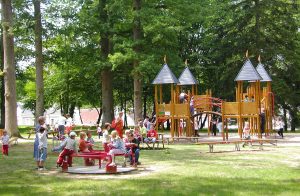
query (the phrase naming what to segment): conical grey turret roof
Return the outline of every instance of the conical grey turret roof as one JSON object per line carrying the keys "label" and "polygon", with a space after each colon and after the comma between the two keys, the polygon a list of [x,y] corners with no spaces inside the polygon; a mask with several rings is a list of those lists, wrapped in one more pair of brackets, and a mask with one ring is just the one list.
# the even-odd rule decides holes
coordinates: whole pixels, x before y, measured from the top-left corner
{"label": "conical grey turret roof", "polygon": [[168,65],[166,64],[164,64],[164,65],[153,81],[152,84],[178,84],[179,82],[179,80],[178,80],[170,69]]}
{"label": "conical grey turret roof", "polygon": [[264,82],[268,82],[273,80],[271,78],[265,69],[263,64],[259,63],[256,69],[258,73],[259,73],[262,78],[263,79],[260,81]]}
{"label": "conical grey turret roof", "polygon": [[235,79],[235,81],[251,81],[262,80],[262,78],[255,68],[249,59],[247,59]]}
{"label": "conical grey turret roof", "polygon": [[188,67],[187,66],[181,74],[179,78],[180,85],[193,85],[198,84],[197,80],[195,78]]}

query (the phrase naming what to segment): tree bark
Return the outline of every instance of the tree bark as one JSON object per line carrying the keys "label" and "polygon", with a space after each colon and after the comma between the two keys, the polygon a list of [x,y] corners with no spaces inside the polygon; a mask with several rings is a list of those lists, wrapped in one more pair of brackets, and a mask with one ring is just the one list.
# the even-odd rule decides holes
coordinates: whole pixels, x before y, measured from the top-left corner
{"label": "tree bark", "polygon": [[[4,97],[5,92],[4,77],[1,77],[1,96],[0,94],[1,100],[1,119],[0,117],[1,121],[0,126],[1,129],[5,128],[5,95]],[[0,44],[1,61],[1,67],[0,69],[3,70],[4,68],[4,58],[3,47],[3,43]],[[1,40],[3,40],[3,36],[2,29],[1,27]]]}
{"label": "tree bark", "polygon": [[102,105],[103,117],[102,124],[106,123],[107,122],[111,123],[114,117],[113,108],[113,102],[112,83],[112,74],[110,70],[106,69],[101,72],[102,90]]}
{"label": "tree bark", "polygon": [[[138,123],[138,120],[143,118],[142,111],[142,78],[140,72],[138,71],[139,65],[139,61],[140,60],[136,59],[133,62],[133,68],[134,74],[133,72],[134,86],[134,119],[135,123]],[[141,23],[139,15],[139,13],[141,9],[141,0],[133,0],[133,9],[135,17],[134,16],[133,23],[133,41],[135,42],[133,48],[136,54],[136,58],[138,57],[141,49],[141,46],[139,42],[142,37],[142,30]]]}
{"label": "tree bark", "polygon": [[[112,122],[114,116],[113,107],[113,98],[112,79],[113,75],[112,74],[110,65],[106,65],[101,72],[102,92],[102,103],[103,119],[102,124],[106,123],[107,122]],[[108,64],[108,56],[111,50],[109,36],[108,29],[102,31],[101,33],[100,31],[101,41],[100,39],[101,55],[102,59]],[[100,20],[101,25],[109,23],[108,22],[108,14],[106,10],[105,9],[107,2],[106,0],[99,0],[99,13],[100,17],[99,22]]]}
{"label": "tree bark", "polygon": [[43,65],[42,44],[42,28],[41,17],[40,0],[35,0],[33,1],[34,5],[34,9],[35,27],[34,31],[35,33],[35,57],[36,57],[35,61],[36,65],[36,101],[35,116],[36,120],[39,116],[44,116],[44,90],[43,69]]}
{"label": "tree bark", "polygon": [[296,106],[295,108],[291,108],[289,111],[290,116],[291,120],[291,131],[294,132],[295,132],[296,128],[296,126],[298,123],[298,118],[297,113],[298,111]]}
{"label": "tree bark", "polygon": [[283,115],[284,127],[284,131],[287,131],[288,127],[287,118],[287,109],[285,108],[283,108]]}
{"label": "tree bark", "polygon": [[14,42],[13,27],[13,23],[12,7],[11,0],[1,0],[2,8],[2,15],[3,35],[3,39],[4,61],[4,69],[5,95],[5,129],[9,132],[10,136],[19,137],[20,135],[17,126],[17,112],[16,89],[16,76],[14,60]]}
{"label": "tree bark", "polygon": [[143,117],[144,119],[147,115],[147,93],[149,93],[144,91],[144,98],[143,103],[144,101],[143,106]]}

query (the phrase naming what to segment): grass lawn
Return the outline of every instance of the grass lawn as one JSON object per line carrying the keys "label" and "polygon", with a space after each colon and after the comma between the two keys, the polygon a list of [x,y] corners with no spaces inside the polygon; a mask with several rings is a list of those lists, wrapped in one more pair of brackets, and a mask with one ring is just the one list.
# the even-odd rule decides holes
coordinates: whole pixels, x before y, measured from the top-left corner
{"label": "grass lawn", "polygon": [[[265,146],[263,151],[259,151],[257,146],[252,149],[247,147],[239,152],[232,151],[235,145],[219,145],[215,147],[215,151],[223,151],[218,153],[208,153],[208,146],[186,145],[181,144],[171,145],[167,145],[165,150],[141,150],[141,164],[139,171],[130,174],[108,175],[76,175],[60,173],[55,167],[55,162],[58,154],[49,153],[46,166],[48,170],[41,172],[34,170],[35,164],[32,156],[33,142],[28,143],[20,143],[9,149],[10,157],[4,157],[0,156],[0,195],[300,195],[300,145],[296,146],[295,143],[288,146],[281,144],[277,147]],[[74,165],[83,165],[82,159],[75,159]]]}

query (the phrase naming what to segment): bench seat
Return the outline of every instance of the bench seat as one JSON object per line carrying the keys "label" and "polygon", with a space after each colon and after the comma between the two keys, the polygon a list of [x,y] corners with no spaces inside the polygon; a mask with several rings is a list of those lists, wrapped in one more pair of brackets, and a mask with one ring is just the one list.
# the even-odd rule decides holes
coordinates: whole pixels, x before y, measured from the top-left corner
{"label": "bench seat", "polygon": [[251,143],[252,146],[252,143],[259,143],[260,147],[260,150],[263,150],[263,143],[269,143],[276,146],[277,144],[277,140],[275,139],[255,139],[245,140],[241,139],[243,140],[239,140],[223,141],[210,141],[198,142],[195,144],[200,145],[208,145],[209,147],[209,152],[213,152],[213,149],[214,145],[221,144],[233,144],[235,145],[235,149],[236,151],[240,151],[240,143]]}

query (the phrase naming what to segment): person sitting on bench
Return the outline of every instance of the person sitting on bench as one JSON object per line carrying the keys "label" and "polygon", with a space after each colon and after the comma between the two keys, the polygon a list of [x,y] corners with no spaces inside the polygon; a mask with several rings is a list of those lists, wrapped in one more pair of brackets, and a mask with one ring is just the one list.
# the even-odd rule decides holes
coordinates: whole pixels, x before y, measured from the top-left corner
{"label": "person sitting on bench", "polygon": [[88,149],[91,151],[93,151],[93,147],[95,142],[92,136],[92,134],[89,130],[86,135],[87,135],[87,137],[86,141],[88,145]]}
{"label": "person sitting on bench", "polygon": [[151,143],[155,143],[157,139],[158,135],[156,130],[154,128],[154,124],[151,124],[150,129],[147,134],[147,138],[144,139],[144,141],[148,146],[149,148],[149,145],[147,144]]}
{"label": "person sitting on bench", "polygon": [[[125,143],[127,153],[129,154],[130,164],[130,165],[137,166],[135,165],[139,165],[142,163],[138,162],[139,158],[140,150],[139,146],[140,142],[137,138],[135,138],[133,133],[129,133],[128,139],[128,143]],[[135,158],[133,161],[132,150],[134,154],[134,158]]]}
{"label": "person sitting on bench", "polygon": [[[250,131],[250,125],[248,121],[245,121],[245,124],[243,129],[244,139],[245,140],[251,140]],[[246,142],[241,146],[245,147],[245,145],[249,144],[247,143],[249,142]]]}
{"label": "person sitting on bench", "polygon": [[108,132],[111,128],[111,124],[109,123],[105,123],[103,133],[102,143],[104,151],[108,153],[109,151],[109,149],[108,144],[109,144],[111,139],[109,135],[109,132]]}
{"label": "person sitting on bench", "polygon": [[112,162],[111,162],[110,166],[112,166],[116,165],[115,162],[115,154],[125,154],[126,150],[125,149],[125,145],[123,141],[117,134],[118,134],[117,131],[112,131],[111,134],[111,140],[112,140],[110,144],[108,144],[108,146],[110,149],[109,153],[108,153],[111,157]]}
{"label": "person sitting on bench", "polygon": [[[86,134],[85,132],[80,132],[79,148],[79,151],[82,153],[87,153],[92,152],[89,149],[91,145],[91,144],[86,141],[85,142]],[[85,158],[84,157],[85,163],[85,165],[88,166],[93,166],[95,163],[93,159]]]}
{"label": "person sitting on bench", "polygon": [[69,135],[69,137],[60,145],[64,147],[63,151],[59,154],[57,161],[57,167],[60,167],[62,164],[63,160],[67,157],[68,157],[68,166],[71,167],[72,167],[72,156],[70,156],[74,153],[77,153],[76,140],[75,141],[76,134],[75,132],[71,132]]}

